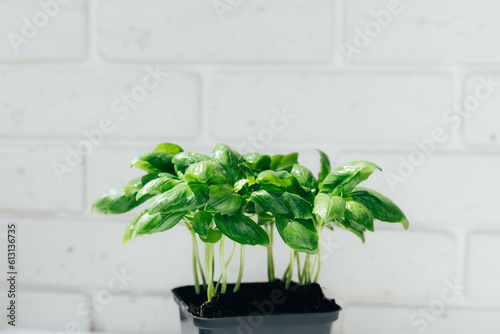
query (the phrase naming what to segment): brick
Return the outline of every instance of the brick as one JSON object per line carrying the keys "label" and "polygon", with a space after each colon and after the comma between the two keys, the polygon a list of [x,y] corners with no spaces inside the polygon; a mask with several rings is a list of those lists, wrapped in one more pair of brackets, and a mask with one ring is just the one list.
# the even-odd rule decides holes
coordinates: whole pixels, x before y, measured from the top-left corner
{"label": "brick", "polygon": [[77,212],[83,209],[84,180],[83,169],[81,165],[71,169],[64,177],[63,182],[60,182],[54,169],[54,164],[58,162],[64,163],[67,152],[62,146],[40,145],[30,145],[30,147],[18,145],[11,146],[4,145],[0,147],[0,166],[3,171],[0,177],[0,181],[8,191],[8,195],[4,195],[0,204],[0,209],[7,211],[24,212]]}
{"label": "brick", "polygon": [[[25,247],[19,247],[19,279],[20,284],[29,284],[60,288],[76,288],[113,289],[113,295],[124,292],[137,291],[146,293],[153,291],[167,291],[177,286],[189,284],[193,281],[190,262],[191,257],[190,234],[184,227],[179,225],[165,233],[140,237],[123,247],[121,238],[128,222],[127,218],[119,222],[104,221],[93,217],[89,219],[55,219],[19,220],[19,237],[23,245],[30,245]],[[124,273],[132,278],[124,278],[123,283],[116,282],[116,277]]]}
{"label": "brick", "polygon": [[[500,8],[498,3],[493,0],[481,0],[477,2],[462,0],[451,2],[444,0],[433,1],[429,0],[419,1],[356,0],[345,2],[345,31],[342,42],[357,48],[354,52],[345,52],[346,60],[358,63],[433,63],[441,64],[458,63],[466,64],[473,63],[477,64],[498,62],[500,58],[500,48],[494,43],[490,42],[496,38],[494,32],[500,28],[500,24],[494,13]],[[392,15],[377,18],[371,13],[376,12],[387,11],[392,3],[400,4],[395,6]],[[429,13],[429,5],[434,9]]]}
{"label": "brick", "polygon": [[[335,161],[335,165],[356,160],[366,160],[374,162],[383,168],[384,173],[376,172],[365,182],[360,185],[371,188],[389,197],[402,208],[410,221],[414,223],[468,224],[487,223],[496,224],[495,214],[497,205],[493,191],[497,186],[497,181],[490,176],[496,174],[496,167],[500,162],[500,158],[494,155],[486,154],[456,154],[439,150],[433,152],[429,157],[422,158],[421,149],[415,145],[415,149],[410,151],[402,151],[398,153],[378,152],[349,152],[341,153]],[[409,161],[418,162],[418,164],[413,164]],[[479,169],[480,172],[471,173]]]}
{"label": "brick", "polygon": [[[388,230],[380,228],[380,224],[376,224],[376,234],[367,233],[365,245],[355,236],[337,227],[328,244],[324,245],[323,254],[323,270],[320,282],[331,291],[333,296],[341,302],[347,298],[356,296],[375,297],[412,298],[418,300],[424,300],[439,295],[447,281],[454,282],[457,274],[456,269],[456,240],[449,234],[435,231],[429,232],[414,230],[410,232],[404,231],[402,227],[396,226]],[[333,232],[326,231],[323,233],[328,234]]]}
{"label": "brick", "polygon": [[[345,324],[343,333],[348,334],[364,334],[373,333],[374,328],[380,333],[388,333],[409,334],[425,332],[430,334],[453,333],[461,334],[474,333],[495,333],[498,327],[495,319],[499,311],[489,310],[478,310],[461,308],[447,307],[442,312],[431,313],[431,320],[427,320],[418,313],[421,308],[430,312],[433,310],[429,308],[430,304],[415,308],[397,307],[365,306],[353,305],[345,308],[344,319]],[[417,315],[413,314],[417,311]]]}
{"label": "brick", "polygon": [[[81,331],[90,331],[90,316],[85,316],[78,314],[77,310],[80,305],[88,303],[87,296],[80,294],[55,293],[45,292],[31,291],[23,289],[18,289],[17,300],[18,309],[16,327],[51,330],[56,330],[62,332],[72,328],[77,328]],[[2,300],[6,301],[6,297],[2,295]]]}
{"label": "brick", "polygon": [[[98,2],[99,50],[104,58],[114,60],[134,60],[190,62],[197,61],[220,62],[305,62],[326,61],[331,58],[333,35],[333,19],[332,0],[313,0],[306,2],[298,0],[250,1],[243,1],[224,14],[221,21],[213,2],[199,0],[187,2],[152,0],[144,2],[116,0],[107,0]],[[225,5],[231,1],[221,0]]]}
{"label": "brick", "polygon": [[[80,141],[90,141],[84,132],[95,135],[93,147],[100,145],[101,140],[121,138],[132,139],[136,138],[162,140],[169,138],[192,138],[198,133],[200,108],[199,103],[200,84],[198,76],[193,74],[172,72],[154,65],[128,70],[91,70],[87,69],[59,70],[26,70],[14,68],[0,72],[0,104],[3,110],[0,130],[3,136],[20,137],[76,138]],[[153,80],[150,72],[162,72],[157,80]],[[98,130],[103,134],[103,139],[93,133]],[[126,103],[127,96],[131,101]]]}
{"label": "brick", "polygon": [[[117,296],[100,312],[96,313],[95,324],[96,330],[104,332],[129,333],[165,333],[180,334],[180,320],[178,308],[172,297],[141,296]],[[126,313],[127,317],[123,316]]]}
{"label": "brick", "polygon": [[500,273],[500,266],[495,255],[500,253],[499,241],[500,237],[499,233],[490,233],[475,233],[470,236],[468,241],[467,264],[467,268],[468,296],[472,299],[486,301],[497,301],[500,297],[500,288],[498,285],[498,276]]}
{"label": "brick", "polygon": [[2,22],[2,37],[0,41],[0,61],[49,61],[80,60],[85,58],[86,54],[87,26],[87,0],[70,1],[62,4],[56,1],[45,0],[41,1],[34,0],[20,1],[0,0],[0,22]]}
{"label": "brick", "polygon": [[454,125],[463,124],[463,139],[466,144],[488,146],[498,146],[500,143],[500,132],[496,126],[500,121],[500,117],[497,111],[500,104],[500,92],[498,85],[500,78],[500,74],[480,74],[468,78],[465,83],[465,91],[463,99],[464,111],[464,115],[459,118],[459,114],[450,115],[453,119]]}
{"label": "brick", "polygon": [[[219,73],[213,79],[209,106],[210,114],[209,123],[212,136],[219,140],[240,141],[239,146],[252,146],[259,150],[271,144],[283,142],[287,144],[329,142],[327,143],[372,144],[411,144],[415,139],[426,135],[442,122],[442,115],[451,104],[451,82],[449,77],[440,75],[408,74],[395,75],[378,73],[367,74],[313,73],[274,74],[264,73],[257,74],[245,73]],[[256,144],[252,142],[251,137],[255,138]]]}

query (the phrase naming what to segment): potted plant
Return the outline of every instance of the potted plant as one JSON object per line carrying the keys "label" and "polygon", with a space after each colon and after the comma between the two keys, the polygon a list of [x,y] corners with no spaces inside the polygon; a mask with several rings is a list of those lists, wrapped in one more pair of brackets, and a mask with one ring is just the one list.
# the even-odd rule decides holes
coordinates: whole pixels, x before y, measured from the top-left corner
{"label": "potted plant", "polygon": [[[154,151],[145,153],[134,159],[131,165],[147,172],[144,176],[134,179],[123,187],[111,190],[94,203],[93,211],[109,214],[124,213],[148,201],[147,208],[129,223],[123,236],[124,245],[140,235],[162,232],[183,224],[191,237],[193,252],[191,263],[195,285],[180,287],[172,290],[180,309],[183,334],[201,333],[329,333],[341,309],[334,300],[326,299],[317,283],[321,272],[321,256],[320,233],[325,229],[344,228],[364,240],[364,232],[374,230],[374,220],[402,224],[406,230],[409,222],[403,213],[392,201],[375,191],[357,186],[380,167],[368,161],[357,161],[342,165],[332,171],[327,155],[320,151],[320,171],[316,178],[308,168],[298,164],[298,153],[270,156],[257,153],[241,155],[224,144],[217,144],[210,156],[194,152],[186,152],[176,144],[162,143]],[[244,271],[245,250],[247,246],[267,247],[267,265],[268,283],[241,283]],[[275,278],[273,247],[276,232],[290,249],[289,264],[281,279]],[[239,274],[235,283],[228,283],[227,266],[234,256],[237,244],[239,249]],[[231,256],[225,258],[226,239],[234,241]],[[220,265],[220,277],[215,277],[215,262]],[[200,257],[200,241],[204,248],[204,258]],[[291,281],[295,273],[298,282]]]}

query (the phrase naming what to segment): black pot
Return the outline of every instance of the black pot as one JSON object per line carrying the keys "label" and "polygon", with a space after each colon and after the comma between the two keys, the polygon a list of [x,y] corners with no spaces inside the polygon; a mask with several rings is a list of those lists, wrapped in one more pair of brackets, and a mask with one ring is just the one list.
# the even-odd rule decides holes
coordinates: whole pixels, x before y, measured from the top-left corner
{"label": "black pot", "polygon": [[189,311],[188,305],[189,301],[183,300],[180,292],[188,287],[180,287],[172,290],[175,302],[179,305],[181,324],[181,330],[182,334],[330,334],[333,322],[339,318],[340,307],[337,311],[327,312],[298,313],[288,314],[268,314],[256,312],[249,315],[236,317],[214,318],[203,318],[195,316]]}

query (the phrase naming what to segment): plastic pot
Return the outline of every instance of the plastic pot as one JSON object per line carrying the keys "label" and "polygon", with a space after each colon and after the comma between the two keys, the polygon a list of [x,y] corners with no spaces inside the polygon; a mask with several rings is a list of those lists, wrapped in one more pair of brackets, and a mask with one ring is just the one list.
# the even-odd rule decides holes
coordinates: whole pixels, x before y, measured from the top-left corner
{"label": "plastic pot", "polygon": [[202,318],[195,316],[189,312],[188,306],[181,296],[177,293],[180,288],[172,289],[175,301],[179,306],[182,334],[330,334],[333,322],[338,319],[340,310],[331,312],[290,314],[280,314],[276,315],[270,314],[254,313],[250,315],[241,317],[211,318]]}

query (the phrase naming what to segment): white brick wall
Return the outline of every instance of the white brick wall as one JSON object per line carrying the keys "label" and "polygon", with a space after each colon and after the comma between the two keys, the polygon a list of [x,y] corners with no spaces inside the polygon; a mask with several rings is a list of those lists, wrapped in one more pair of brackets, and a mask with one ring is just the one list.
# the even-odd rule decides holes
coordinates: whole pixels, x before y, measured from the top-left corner
{"label": "white brick wall", "polygon": [[[165,234],[141,237],[123,248],[120,237],[132,214],[111,217],[90,214],[90,204],[107,189],[122,185],[141,173],[127,167],[132,158],[162,141],[176,142],[188,149],[209,153],[214,143],[223,141],[245,152],[257,149],[272,153],[300,150],[302,163],[318,169],[317,154],[312,148],[321,148],[331,156],[334,165],[358,159],[373,160],[385,169],[365,183],[394,199],[407,214],[413,226],[406,233],[400,226],[377,224],[378,233],[368,235],[366,245],[344,231],[325,232],[322,239],[327,251],[321,283],[344,308],[334,333],[344,334],[383,333],[497,333],[500,290],[498,195],[500,79],[500,49],[497,42],[499,2],[491,0],[422,0],[258,0],[254,1],[92,0],[0,0],[0,182],[3,188],[0,197],[0,248],[4,241],[5,223],[16,221],[19,227],[19,280],[20,326],[67,333],[73,321],[80,331],[128,333],[179,333],[178,314],[169,289],[191,283],[190,250],[187,233],[180,226]],[[248,281],[266,279],[263,248],[249,248],[245,276]],[[287,249],[277,244],[276,255],[288,259]],[[450,284],[464,285],[455,296],[448,289]],[[121,270],[133,277],[118,285]],[[237,274],[236,262],[227,271],[234,280]],[[282,273],[286,260],[277,260],[277,272]],[[5,256],[0,254],[0,267],[5,268]],[[424,323],[421,311],[431,314]]]}

